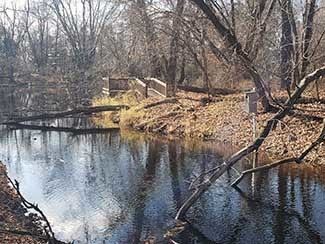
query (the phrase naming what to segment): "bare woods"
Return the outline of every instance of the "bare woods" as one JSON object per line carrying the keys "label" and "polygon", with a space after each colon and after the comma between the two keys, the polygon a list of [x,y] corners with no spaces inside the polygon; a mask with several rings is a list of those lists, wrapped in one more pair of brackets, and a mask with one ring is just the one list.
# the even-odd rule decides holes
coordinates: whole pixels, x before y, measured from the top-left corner
{"label": "bare woods", "polygon": [[212,0],[208,1],[198,0],[170,0],[162,1],[132,0],[126,1],[106,0],[24,0],[22,1],[2,1],[0,5],[0,79],[7,83],[14,83],[27,74],[38,74],[81,85],[85,87],[98,85],[95,81],[104,76],[155,77],[175,85],[192,85],[209,89],[217,87],[242,88],[250,79],[256,88],[266,111],[274,110],[270,88],[278,87],[289,92],[309,72],[323,63],[324,34],[325,27],[323,2],[314,0],[300,1],[285,0],[237,1]]}
{"label": "bare woods", "polygon": [[[325,1],[308,0],[304,1],[284,0],[167,0],[160,1],[147,0],[27,0],[18,2],[2,1],[0,7],[0,83],[11,84],[19,83],[26,74],[41,75],[45,77],[55,77],[54,82],[65,81],[84,88],[84,92],[88,91],[89,86],[98,86],[98,81],[104,77],[150,77],[157,78],[171,84],[174,89],[172,96],[176,95],[176,86],[194,86],[206,90],[208,94],[215,88],[229,88],[238,90],[249,87],[255,87],[264,112],[275,112],[261,131],[260,136],[252,143],[225,160],[223,164],[200,177],[204,179],[201,184],[195,186],[193,192],[180,208],[176,218],[182,218],[198,198],[221,176],[242,158],[259,149],[272,130],[287,116],[293,114],[297,103],[307,88],[314,84],[318,85],[325,73],[324,63],[325,33]],[[306,148],[300,156],[283,160],[263,169],[290,162],[300,163],[310,151],[324,141],[324,129],[320,136]],[[287,97],[286,102],[278,101],[274,95],[278,90],[285,90]],[[257,170],[243,172],[241,177],[249,173]]]}

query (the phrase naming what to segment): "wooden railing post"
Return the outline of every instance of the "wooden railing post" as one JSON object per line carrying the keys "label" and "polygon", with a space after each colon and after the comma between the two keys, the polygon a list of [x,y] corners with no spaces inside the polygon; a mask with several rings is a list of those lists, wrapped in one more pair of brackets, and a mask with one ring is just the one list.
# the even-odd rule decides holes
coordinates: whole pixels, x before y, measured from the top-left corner
{"label": "wooden railing post", "polygon": [[174,85],[169,83],[166,83],[166,94],[165,92],[166,97],[173,97],[174,95]]}

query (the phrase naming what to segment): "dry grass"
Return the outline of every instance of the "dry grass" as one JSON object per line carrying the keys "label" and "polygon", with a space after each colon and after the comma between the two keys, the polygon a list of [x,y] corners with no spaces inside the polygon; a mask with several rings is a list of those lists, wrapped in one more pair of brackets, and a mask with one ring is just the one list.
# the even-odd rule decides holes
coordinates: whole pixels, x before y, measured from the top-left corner
{"label": "dry grass", "polygon": [[[130,91],[129,92],[113,97],[103,96],[95,98],[92,102],[93,106],[118,105],[127,105],[131,108],[127,110],[124,109],[119,112],[104,112],[99,116],[94,118],[95,123],[108,128],[122,127],[126,127],[136,118],[140,118],[144,115],[140,109],[138,112],[138,108],[141,100],[136,92]],[[119,123],[114,122],[114,116],[119,122]]]}

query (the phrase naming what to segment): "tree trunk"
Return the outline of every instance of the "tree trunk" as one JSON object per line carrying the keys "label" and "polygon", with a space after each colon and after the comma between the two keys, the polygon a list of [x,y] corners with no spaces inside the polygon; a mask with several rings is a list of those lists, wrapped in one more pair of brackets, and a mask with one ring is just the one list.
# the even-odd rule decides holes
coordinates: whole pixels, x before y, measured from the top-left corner
{"label": "tree trunk", "polygon": [[313,30],[314,18],[316,7],[316,0],[315,0],[306,1],[306,3],[304,17],[304,33],[303,40],[302,45],[303,43],[302,50],[302,60],[301,73],[301,77],[304,77],[306,74],[306,72],[310,62],[309,57],[310,54],[309,49],[313,34]]}
{"label": "tree trunk", "polygon": [[290,22],[289,11],[289,7],[291,4],[291,0],[281,0],[280,6],[281,8],[281,25],[282,29],[281,38],[280,50],[281,62],[280,68],[281,70],[280,74],[281,78],[281,89],[286,89],[290,94],[290,86],[292,82],[291,74],[292,68],[292,62],[293,44],[292,31]]}
{"label": "tree trunk", "polygon": [[270,111],[274,110],[274,106],[270,102],[271,98],[270,94],[267,89],[261,76],[248,56],[243,50],[241,45],[232,31],[225,26],[219,18],[207,4],[202,0],[192,0],[205,14],[210,21],[214,25],[215,29],[223,39],[226,45],[232,53],[236,54],[240,61],[241,65],[243,65],[252,78],[260,98],[261,98],[264,111]]}
{"label": "tree trunk", "polygon": [[180,17],[182,16],[184,9],[185,4],[185,0],[177,0],[176,9],[175,13],[174,14],[172,26],[172,35],[170,45],[170,52],[167,67],[167,81],[173,88],[172,95],[174,95],[176,91],[176,80],[177,66],[179,50],[179,41],[180,21]]}
{"label": "tree trunk", "polygon": [[[175,219],[180,219],[184,217],[186,213],[191,207],[200,197],[204,193],[208,190],[211,185],[234,165],[240,160],[251,153],[258,150],[274,127],[287,115],[289,114],[293,107],[306,89],[313,81],[317,80],[321,77],[325,75],[325,65],[323,67],[315,71],[300,81],[299,85],[293,94],[286,102],[282,110],[280,110],[269,120],[267,122],[264,128],[261,132],[258,137],[253,143],[237,152],[230,157],[222,164],[214,170],[210,177],[197,187],[195,191],[188,197],[177,213]],[[303,157],[302,154],[297,161]]]}
{"label": "tree trunk", "polygon": [[161,75],[161,66],[159,57],[156,49],[156,45],[158,41],[157,36],[155,32],[154,25],[153,21],[148,14],[147,9],[147,5],[145,1],[146,0],[137,0],[136,3],[137,5],[137,9],[140,14],[145,30],[146,46],[146,50],[149,58],[150,66],[150,76],[155,78],[159,78]]}

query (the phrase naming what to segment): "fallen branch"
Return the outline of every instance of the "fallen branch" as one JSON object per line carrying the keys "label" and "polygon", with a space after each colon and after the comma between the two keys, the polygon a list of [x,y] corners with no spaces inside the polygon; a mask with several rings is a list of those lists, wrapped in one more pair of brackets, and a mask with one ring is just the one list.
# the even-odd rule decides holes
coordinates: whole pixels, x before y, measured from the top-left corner
{"label": "fallen branch", "polygon": [[199,198],[200,196],[208,190],[211,185],[229,169],[240,160],[247,155],[253,152],[258,150],[272,130],[272,129],[276,127],[277,123],[283,119],[292,109],[294,105],[298,100],[309,84],[316,80],[325,75],[325,65],[321,68],[316,70],[312,73],[308,75],[303,79],[300,82],[292,96],[287,100],[282,109],[277,112],[271,119],[267,121],[266,125],[260,134],[254,142],[250,145],[242,149],[234,154],[225,161],[224,162],[219,169],[218,169],[195,190],[185,201],[178,211],[176,215],[175,219],[179,219],[184,217],[186,213],[191,207]]}
{"label": "fallen branch", "polygon": [[260,171],[269,170],[269,169],[277,167],[283,164],[294,162],[296,162],[297,158],[287,158],[273,163],[258,167],[243,171],[239,177],[230,185],[233,186],[237,186],[244,177],[245,176],[248,174],[254,173]]}
{"label": "fallen branch", "polygon": [[47,239],[49,244],[65,244],[65,243],[60,241],[55,238],[55,235],[49,222],[47,218],[43,212],[38,206],[36,203],[36,205],[31,203],[24,198],[20,191],[19,182],[15,180],[15,182],[12,181],[10,177],[6,174],[6,177],[11,184],[12,186],[15,190],[21,201],[23,205],[26,209],[31,209],[35,211],[39,214],[43,221],[44,221],[45,225],[43,228],[46,235],[47,235]]}
{"label": "fallen branch", "polygon": [[194,86],[190,86],[178,85],[177,88],[184,91],[198,93],[202,93],[209,94],[214,96],[219,95],[227,95],[236,93],[237,91],[232,90],[224,88],[209,88],[211,89],[196,87]]}
{"label": "fallen branch", "polygon": [[155,102],[148,104],[142,107],[141,109],[146,109],[150,108],[164,104],[171,103],[176,103],[178,102],[177,98],[168,98]]}
{"label": "fallen branch", "polygon": [[7,123],[10,127],[14,127],[9,129],[13,130],[18,129],[37,130],[44,131],[49,131],[64,132],[76,134],[89,134],[102,133],[106,133],[114,131],[118,131],[121,129],[117,128],[92,128],[84,129],[80,128],[64,127],[47,126],[31,125],[24,124],[18,123]]}
{"label": "fallen branch", "polygon": [[101,106],[91,107],[79,108],[62,112],[54,113],[46,113],[38,115],[33,116],[29,116],[17,118],[13,118],[8,121],[3,122],[0,124],[20,123],[20,122],[33,121],[43,119],[50,119],[61,118],[72,115],[77,114],[82,114],[80,113],[87,114],[96,113],[100,112],[111,111],[118,111],[122,109],[128,109],[129,107],[125,105],[111,105],[107,106]]}
{"label": "fallen branch", "polygon": [[294,117],[294,118],[303,119],[303,120],[305,119],[318,122],[322,122],[323,120],[323,118],[318,116],[304,113],[300,113],[293,111],[289,111],[291,112],[287,115]]}
{"label": "fallen branch", "polygon": [[321,132],[318,138],[304,151],[303,151],[299,157],[294,157],[281,160],[274,163],[273,163],[258,167],[243,171],[239,177],[230,185],[233,186],[237,186],[244,177],[248,174],[254,173],[260,171],[269,170],[269,169],[277,167],[283,164],[291,163],[293,162],[298,163],[298,164],[302,162],[307,155],[317,146],[323,142],[324,142],[325,136],[325,123],[323,123],[323,127]]}

